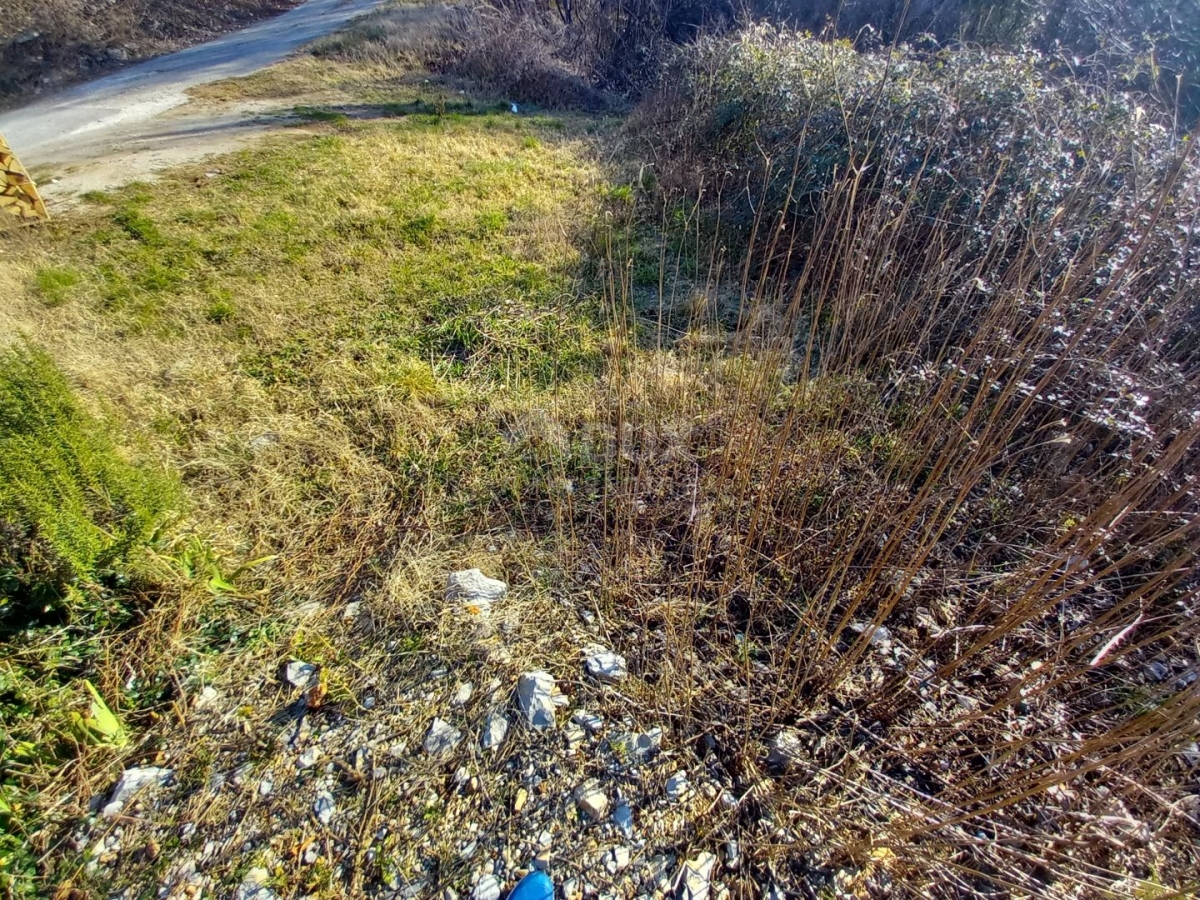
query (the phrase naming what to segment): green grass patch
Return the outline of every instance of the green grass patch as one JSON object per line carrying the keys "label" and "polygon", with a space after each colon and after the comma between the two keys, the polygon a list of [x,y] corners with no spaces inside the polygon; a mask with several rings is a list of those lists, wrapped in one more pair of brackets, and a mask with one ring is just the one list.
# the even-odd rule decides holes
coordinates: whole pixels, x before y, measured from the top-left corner
{"label": "green grass patch", "polygon": [[[298,131],[155,183],[115,190],[44,229],[17,287],[12,324],[33,332],[51,296],[66,298],[45,352],[22,346],[9,352],[0,391],[24,397],[1,452],[4,520],[14,522],[2,566],[8,599],[0,620],[11,623],[0,656],[15,648],[14,634],[36,630],[40,648],[7,672],[16,686],[0,715],[7,739],[53,748],[50,766],[62,761],[72,713],[90,708],[80,678],[125,687],[107,701],[137,735],[168,688],[223,654],[270,657],[294,633],[291,619],[256,612],[267,597],[273,611],[330,595],[350,572],[382,570],[401,527],[368,534],[369,525],[420,515],[441,536],[521,521],[545,528],[559,445],[538,439],[539,410],[573,390],[581,397],[601,365],[603,328],[580,246],[601,211],[597,167],[573,126],[541,128],[496,109],[393,96],[405,114],[344,123],[335,134],[311,136]],[[133,652],[119,626],[149,612],[148,597],[129,609],[144,570],[138,561],[179,498],[153,468],[132,464],[112,438],[113,424],[159,454],[164,470],[180,471],[193,531],[215,546],[203,560],[176,544],[155,548],[152,593],[194,597],[181,641],[151,660]],[[38,828],[45,774],[5,781],[19,811],[0,846],[1,868],[25,872],[33,860],[16,855],[26,832]],[[106,424],[87,414],[50,357],[66,361],[117,420]],[[214,560],[278,558],[240,579],[219,577]],[[104,680],[106,653],[122,660],[119,678]],[[580,463],[567,471],[581,485],[597,478]]]}
{"label": "green grass patch", "polygon": [[66,380],[45,353],[27,345],[16,345],[0,353],[0,625],[6,630],[20,629],[39,622],[83,620],[105,626],[122,613],[112,591],[135,574],[137,553],[153,538],[179,500],[172,482],[156,470],[131,464],[119,452],[105,426],[82,410]]}
{"label": "green grass patch", "polygon": [[36,289],[45,304],[52,307],[61,305],[71,299],[75,290],[82,280],[82,276],[78,270],[68,267],[47,267],[37,271],[35,278]]}

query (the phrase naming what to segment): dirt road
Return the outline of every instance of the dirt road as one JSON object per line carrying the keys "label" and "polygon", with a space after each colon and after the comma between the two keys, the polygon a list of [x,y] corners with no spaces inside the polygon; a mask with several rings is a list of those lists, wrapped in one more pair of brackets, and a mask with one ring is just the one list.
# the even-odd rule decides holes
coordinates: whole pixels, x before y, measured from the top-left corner
{"label": "dirt road", "polygon": [[304,44],[381,5],[385,0],[311,0],[289,12],[214,41],[142,63],[96,81],[79,85],[47,99],[0,115],[0,131],[27,167],[55,171],[56,182],[41,185],[50,204],[81,190],[100,188],[152,174],[153,170],[237,146],[261,130],[245,112],[187,115],[178,112],[188,101],[187,90],[197,85],[244,76],[278,62]]}

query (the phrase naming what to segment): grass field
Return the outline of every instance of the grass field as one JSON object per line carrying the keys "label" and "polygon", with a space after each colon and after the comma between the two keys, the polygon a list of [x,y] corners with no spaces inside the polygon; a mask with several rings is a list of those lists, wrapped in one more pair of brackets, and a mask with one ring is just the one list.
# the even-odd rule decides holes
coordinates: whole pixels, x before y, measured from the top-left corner
{"label": "grass field", "polygon": [[[402,551],[415,571],[455,546],[470,555],[471,535],[520,533],[510,565],[535,548],[549,476],[537,462],[546,409],[567,401],[600,371],[603,321],[598,300],[581,293],[581,250],[607,199],[590,136],[598,125],[562,118],[513,116],[502,106],[393,93],[385,118],[359,122],[311,114],[313,124],[254,150],[107,195],[90,195],[81,209],[44,230],[17,236],[21,265],[6,269],[4,331],[47,347],[93,411],[115,425],[122,442],[179,474],[190,499],[179,528],[156,561],[163,591],[141,625],[88,656],[101,662],[110,698],[120,680],[131,676],[146,686],[115,705],[131,724],[159,723],[190,687],[259,665],[269,668],[296,632],[285,611],[354,595],[381,579]],[[56,727],[51,710],[69,707],[82,687],[57,683],[55,659],[74,638],[64,631],[4,664],[36,711],[23,738],[44,739]],[[269,556],[227,591],[208,591],[211,563],[225,572]],[[70,767],[54,783],[80,776]]]}

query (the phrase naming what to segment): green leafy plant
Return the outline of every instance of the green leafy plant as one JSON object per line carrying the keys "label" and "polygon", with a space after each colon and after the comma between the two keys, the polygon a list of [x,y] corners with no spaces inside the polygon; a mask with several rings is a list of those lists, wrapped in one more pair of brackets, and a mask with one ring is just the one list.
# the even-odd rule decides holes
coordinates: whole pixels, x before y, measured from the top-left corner
{"label": "green leafy plant", "polygon": [[91,699],[87,716],[75,711],[72,715],[72,726],[77,738],[88,745],[122,748],[128,744],[128,734],[122,722],[110,708],[90,681],[84,680],[83,684]]}
{"label": "green leafy plant", "polygon": [[65,378],[46,353],[24,342],[0,352],[0,625],[17,629],[49,620],[67,621],[120,619],[123,611],[116,592],[135,575],[138,550],[153,542],[180,498],[175,480],[148,467],[132,464],[119,452],[105,426],[82,409]]}
{"label": "green leafy plant", "polygon": [[255,568],[275,560],[278,555],[267,555],[244,562],[227,573],[223,568],[223,561],[209,544],[197,538],[190,538],[181,550],[169,557],[171,564],[189,581],[202,582],[208,591],[215,596],[227,595],[238,596],[242,593],[235,583],[242,575]]}

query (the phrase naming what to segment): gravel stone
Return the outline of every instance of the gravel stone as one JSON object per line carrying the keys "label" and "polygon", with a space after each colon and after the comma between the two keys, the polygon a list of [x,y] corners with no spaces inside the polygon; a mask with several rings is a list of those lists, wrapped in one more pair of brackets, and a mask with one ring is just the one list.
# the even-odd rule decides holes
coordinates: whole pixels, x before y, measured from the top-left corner
{"label": "gravel stone", "polygon": [[852,623],[848,628],[856,634],[869,633],[869,644],[885,651],[891,648],[892,635],[889,629],[881,625],[875,626],[869,623]]}
{"label": "gravel stone", "polygon": [[328,826],[331,822],[336,809],[336,805],[332,795],[328,790],[323,790],[318,793],[316,802],[314,803],[313,810],[319,822],[324,825]]}
{"label": "gravel stone", "polygon": [[673,856],[664,854],[651,857],[647,862],[643,870],[642,885],[651,890],[657,891],[665,894],[670,890],[673,881],[672,874],[675,868],[675,860]]}
{"label": "gravel stone", "polygon": [[235,900],[277,900],[278,896],[269,885],[271,878],[270,872],[266,868],[258,867],[249,870],[244,877],[235,894]]}
{"label": "gravel stone", "polygon": [[423,743],[423,747],[426,753],[433,756],[441,755],[450,751],[461,741],[462,733],[447,722],[440,718],[435,718],[432,723]]}
{"label": "gravel stone", "polygon": [[605,867],[609,874],[614,876],[628,867],[631,857],[629,848],[622,846],[616,846],[605,855]]}
{"label": "gravel stone", "polygon": [[172,770],[158,767],[134,767],[124,771],[113,790],[108,804],[103,808],[102,817],[110,818],[120,813],[128,802],[144,791],[149,792],[167,785],[173,776]]}
{"label": "gravel stone", "polygon": [[292,687],[300,689],[306,689],[314,684],[317,674],[317,666],[306,662],[294,660],[286,663],[283,673],[283,680]]}
{"label": "gravel stone", "polygon": [[626,659],[619,654],[601,647],[593,646],[587,651],[589,654],[585,661],[585,669],[590,676],[602,682],[615,683],[622,681],[627,677],[628,672]]}
{"label": "gravel stone", "polygon": [[216,689],[211,686],[205,686],[199,694],[195,698],[193,702],[194,708],[199,709],[204,709],[214,706],[220,700],[221,695]]}
{"label": "gravel stone", "polygon": [[790,729],[784,729],[771,738],[768,744],[767,766],[777,771],[783,771],[790,768],[807,755],[804,743],[798,732]]}
{"label": "gravel stone", "polygon": [[630,807],[626,802],[622,801],[615,807],[612,818],[619,830],[628,838],[632,838],[634,831],[633,815]]}
{"label": "gravel stone", "polygon": [[609,800],[604,791],[595,782],[590,782],[579,787],[575,793],[576,802],[580,810],[584,812],[592,821],[597,822],[604,820],[608,810]]}
{"label": "gravel stone", "polygon": [[517,689],[519,707],[529,726],[538,730],[551,729],[555,726],[555,706],[554,697],[556,686],[553,676],[544,671],[532,671],[520,676]]}
{"label": "gravel stone", "polygon": [[500,900],[501,892],[501,886],[499,881],[495,875],[491,874],[484,874],[480,878],[472,892],[472,900]]}
{"label": "gravel stone", "polygon": [[680,771],[669,777],[664,788],[669,799],[675,801],[682,800],[692,792],[692,787],[686,772]]}
{"label": "gravel stone", "polygon": [[710,893],[711,877],[717,861],[715,855],[703,850],[696,858],[686,861],[680,875],[680,887],[679,894],[680,900],[708,900]]}
{"label": "gravel stone", "polygon": [[1164,681],[1170,674],[1170,669],[1160,661],[1154,661],[1146,666],[1146,673],[1153,681],[1160,682]]}
{"label": "gravel stone", "polygon": [[469,702],[474,693],[474,686],[472,682],[467,681],[460,684],[457,688],[451,702],[452,707],[463,707]]}
{"label": "gravel stone", "polygon": [[504,741],[507,736],[510,725],[508,719],[500,712],[495,710],[489,713],[484,723],[480,744],[483,749],[489,749],[498,748]]}
{"label": "gravel stone", "polygon": [[639,763],[645,761],[661,748],[663,733],[661,728],[653,728],[644,733],[622,733],[610,739],[610,747],[628,763]]}
{"label": "gravel stone", "polygon": [[583,728],[573,723],[565,728],[563,733],[567,746],[568,751],[573,751],[578,747],[586,740],[587,734]]}
{"label": "gravel stone", "polygon": [[480,612],[486,614],[490,609],[492,603],[503,598],[507,592],[507,586],[505,582],[487,577],[478,569],[468,569],[452,573],[448,576],[445,597],[446,601],[457,602],[463,606],[475,607]]}
{"label": "gravel stone", "polygon": [[603,727],[603,718],[597,715],[580,710],[573,714],[571,721],[578,725],[591,734],[599,733]]}

